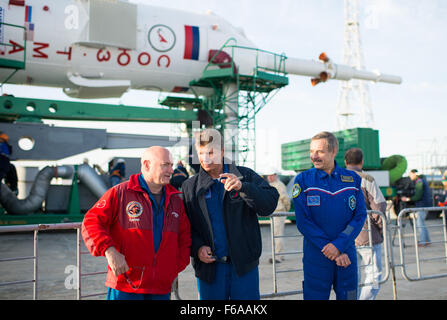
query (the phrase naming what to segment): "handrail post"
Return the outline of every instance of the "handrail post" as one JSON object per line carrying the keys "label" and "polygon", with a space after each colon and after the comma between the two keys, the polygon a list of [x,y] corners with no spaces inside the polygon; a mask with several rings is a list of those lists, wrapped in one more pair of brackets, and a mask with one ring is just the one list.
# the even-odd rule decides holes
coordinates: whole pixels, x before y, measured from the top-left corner
{"label": "handrail post", "polygon": [[418,236],[417,217],[419,211],[415,212],[414,211],[412,217],[413,221],[413,234],[415,250],[416,259],[417,273],[419,279],[421,276],[420,260],[419,255]]}
{"label": "handrail post", "polygon": [[82,277],[81,268],[81,242],[82,244],[81,235],[81,229],[79,228],[77,228],[77,260],[76,258],[77,264],[77,271],[76,269],[77,275],[77,300],[81,300],[81,275]]}
{"label": "handrail post", "polygon": [[447,232],[446,217],[447,211],[445,208],[441,211],[443,212],[442,216],[443,226],[443,232],[444,238],[445,246],[446,264],[447,262]]}
{"label": "handrail post", "polygon": [[271,233],[272,253],[272,260],[273,280],[273,293],[277,293],[277,287],[276,268],[276,258],[275,241],[274,222],[274,216],[270,216],[270,229]]}
{"label": "handrail post", "polygon": [[34,258],[34,269],[33,288],[33,300],[37,300],[38,298],[38,229],[35,229],[34,232]]}

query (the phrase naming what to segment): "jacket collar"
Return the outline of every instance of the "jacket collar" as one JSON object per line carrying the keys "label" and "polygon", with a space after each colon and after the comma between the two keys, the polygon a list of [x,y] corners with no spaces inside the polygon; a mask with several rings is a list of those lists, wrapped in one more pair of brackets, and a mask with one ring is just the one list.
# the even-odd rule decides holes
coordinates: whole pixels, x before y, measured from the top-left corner
{"label": "jacket collar", "polygon": [[[341,169],[338,165],[336,161],[334,159],[334,169],[330,175],[333,176],[339,175],[340,173],[340,169]],[[316,169],[317,173],[320,178],[324,178],[328,176],[329,176],[329,174],[323,170],[319,169]]]}
{"label": "jacket collar", "polygon": [[[213,178],[212,178],[201,166],[198,174],[197,187],[196,191],[197,195],[199,195],[207,191],[214,182]],[[224,162],[224,163],[228,165],[228,173],[231,173],[236,175],[237,176],[241,176],[241,174],[237,167],[232,161],[225,157]]]}
{"label": "jacket collar", "polygon": [[[141,173],[137,174],[134,174],[130,176],[128,184],[127,189],[139,192],[145,192],[143,188],[141,186],[138,180],[138,178]],[[166,194],[166,198],[174,194],[180,194],[182,193],[169,184],[168,184],[164,186],[164,189]]]}

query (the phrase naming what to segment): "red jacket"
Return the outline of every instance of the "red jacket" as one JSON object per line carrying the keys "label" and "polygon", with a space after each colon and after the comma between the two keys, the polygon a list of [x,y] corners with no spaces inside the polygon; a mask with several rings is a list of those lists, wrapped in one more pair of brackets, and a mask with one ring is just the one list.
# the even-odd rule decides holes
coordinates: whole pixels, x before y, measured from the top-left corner
{"label": "red jacket", "polygon": [[124,256],[129,267],[126,278],[123,274],[115,276],[109,266],[105,286],[119,290],[132,293],[165,294],[170,293],[172,282],[177,276],[189,263],[191,241],[189,221],[185,213],[184,207],[178,191],[170,185],[165,186],[165,196],[164,219],[161,244],[155,255],[154,249],[152,227],[152,206],[148,195],[140,186],[138,180],[138,173],[130,177],[129,181],[124,182],[108,190],[86,214],[82,224],[82,235],[87,248],[93,256],[104,256],[107,248],[113,246]]}

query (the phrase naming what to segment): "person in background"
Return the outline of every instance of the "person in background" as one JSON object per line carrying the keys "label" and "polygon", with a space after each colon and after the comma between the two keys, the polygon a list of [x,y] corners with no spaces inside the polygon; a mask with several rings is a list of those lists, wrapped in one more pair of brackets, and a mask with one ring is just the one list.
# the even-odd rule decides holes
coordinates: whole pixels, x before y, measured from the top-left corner
{"label": "person in background", "polygon": [[110,177],[110,183],[112,187],[124,181],[125,177],[125,160],[121,158],[120,158],[115,161],[115,162],[114,166],[110,169],[109,173]]}
{"label": "person in background", "polygon": [[[447,205],[447,170],[446,170],[443,175],[441,179],[441,181],[443,185],[443,191],[435,197],[437,201],[437,203],[436,204],[441,207],[446,207]],[[443,212],[442,214],[441,212],[441,218],[442,216]]]}
{"label": "person in background", "polygon": [[[424,176],[422,175],[418,175],[418,169],[412,169],[409,174],[410,178],[415,184],[415,194],[411,197],[402,197],[401,200],[405,202],[413,202],[416,208],[425,207],[433,207],[431,191],[429,186]],[[428,213],[427,211],[416,211],[416,225],[419,230],[419,239],[418,246],[423,247],[429,246],[431,243],[429,232],[427,226],[426,228],[425,220]]]}
{"label": "person in background", "polygon": [[9,143],[9,136],[5,133],[0,131],[0,182],[4,181],[7,186],[17,195],[18,193],[18,181],[17,174],[15,166],[11,163],[10,159],[12,154],[12,147]]}
{"label": "person in background", "polygon": [[[289,197],[287,193],[286,187],[283,182],[282,183],[278,177],[277,170],[272,167],[267,170],[265,175],[267,180],[272,187],[276,188],[279,194],[279,198],[277,206],[274,212],[287,212],[290,210],[291,204]],[[274,236],[283,236],[286,216],[279,217],[274,217],[273,220]],[[284,242],[282,238],[275,238],[275,254],[278,254],[279,259],[275,258],[275,263],[279,263],[285,260],[284,256],[280,254],[284,248]],[[268,262],[273,263],[273,258],[270,258]]]}
{"label": "person in background", "polygon": [[174,171],[170,181],[170,184],[176,188],[177,190],[181,190],[181,187],[184,181],[188,179],[189,175],[182,161],[178,161],[177,166],[177,167]]}
{"label": "person in background", "polygon": [[[382,269],[382,254],[383,232],[383,222],[380,215],[376,213],[369,213],[372,245],[369,240],[368,221],[365,221],[364,227],[355,241],[357,252],[359,259],[359,275],[363,273],[365,286],[360,288],[359,296],[359,300],[374,300],[379,292]],[[346,169],[354,171],[362,178],[361,185],[367,210],[372,210],[379,211],[385,214],[386,208],[386,201],[381,191],[374,178],[370,175],[363,171],[363,151],[359,148],[351,148],[346,151],[344,156]]]}
{"label": "person in background", "polygon": [[145,150],[141,158],[141,173],[132,175],[129,180],[110,188],[86,214],[82,223],[82,235],[86,246],[93,256],[105,256],[108,263],[108,271],[105,285],[108,287],[107,300],[169,300],[172,283],[179,273],[186,268],[190,261],[190,250],[191,242],[189,221],[185,213],[183,203],[178,191],[168,183],[173,170],[172,158],[169,151],[162,147],[154,146]]}

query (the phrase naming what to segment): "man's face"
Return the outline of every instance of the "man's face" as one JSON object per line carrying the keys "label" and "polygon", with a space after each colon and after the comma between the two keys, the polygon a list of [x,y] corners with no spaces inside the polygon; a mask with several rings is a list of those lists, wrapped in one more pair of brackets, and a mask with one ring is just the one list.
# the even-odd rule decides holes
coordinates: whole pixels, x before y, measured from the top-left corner
{"label": "man's face", "polygon": [[154,157],[151,162],[148,163],[149,167],[148,173],[149,181],[154,184],[165,185],[169,183],[171,176],[173,172],[173,163],[171,155],[168,151],[160,152],[157,157]]}
{"label": "man's face", "polygon": [[417,174],[412,172],[410,172],[409,175],[410,179],[413,181],[417,180]]}
{"label": "man's face", "polygon": [[316,140],[312,140],[310,144],[310,157],[313,164],[315,168],[320,169],[325,171],[333,168],[334,164],[334,160],[338,150],[328,151],[328,143],[326,139],[318,139]]}
{"label": "man's face", "polygon": [[222,161],[224,153],[224,151],[212,146],[200,146],[198,154],[200,163],[202,167],[206,172],[213,171],[219,169],[223,165]]}

